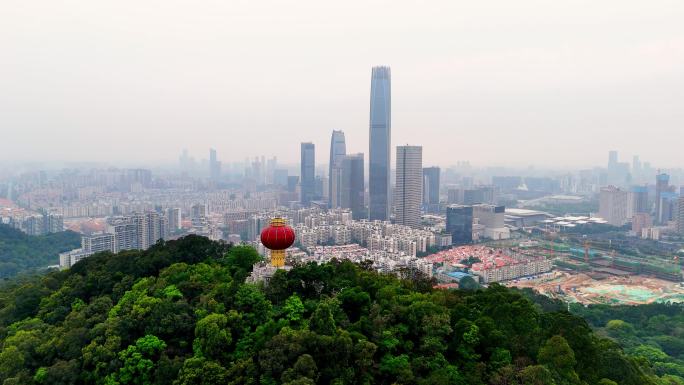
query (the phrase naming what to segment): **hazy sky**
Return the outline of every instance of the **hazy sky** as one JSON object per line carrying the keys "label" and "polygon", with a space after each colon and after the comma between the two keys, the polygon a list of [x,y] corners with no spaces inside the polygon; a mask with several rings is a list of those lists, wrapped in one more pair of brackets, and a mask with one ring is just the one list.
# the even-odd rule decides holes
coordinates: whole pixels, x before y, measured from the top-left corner
{"label": "hazy sky", "polygon": [[318,163],[327,163],[331,130],[340,129],[346,133],[348,152],[367,152],[370,75],[373,64],[392,67],[392,144],[423,144],[424,164],[450,165],[461,159],[477,164],[577,167],[607,162],[607,149],[619,149],[622,159],[637,153],[657,166],[684,167],[684,0],[471,0],[419,1],[225,0],[221,1],[125,0],[3,0],[0,5],[0,160],[175,161],[184,146],[197,158],[206,158],[209,146],[217,148],[220,161],[258,155],[276,155],[284,161],[298,162],[300,141],[315,142]]}

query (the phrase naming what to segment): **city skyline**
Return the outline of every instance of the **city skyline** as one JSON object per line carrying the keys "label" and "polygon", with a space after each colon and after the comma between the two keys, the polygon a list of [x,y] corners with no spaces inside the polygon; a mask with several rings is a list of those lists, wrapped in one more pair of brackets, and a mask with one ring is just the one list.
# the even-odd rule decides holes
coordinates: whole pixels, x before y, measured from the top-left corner
{"label": "city skyline", "polygon": [[680,0],[470,1],[356,0],[342,1],[92,1],[6,0],[0,10],[0,385],[254,384],[273,385],[355,384],[458,385],[684,385],[684,154],[679,143],[684,122],[684,3]]}

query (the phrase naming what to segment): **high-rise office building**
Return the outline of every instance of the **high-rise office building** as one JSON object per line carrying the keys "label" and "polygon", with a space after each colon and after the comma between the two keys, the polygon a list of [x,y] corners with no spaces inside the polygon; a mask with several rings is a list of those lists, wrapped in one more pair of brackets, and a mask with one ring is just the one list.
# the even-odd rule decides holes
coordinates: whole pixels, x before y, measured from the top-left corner
{"label": "high-rise office building", "polygon": [[677,232],[680,234],[684,234],[684,196],[680,196],[677,201],[677,211],[676,218]]}
{"label": "high-rise office building", "polygon": [[210,178],[215,181],[219,179],[220,178],[221,168],[221,164],[217,159],[217,154],[215,149],[211,148],[210,149],[209,164],[209,168]]}
{"label": "high-rise office building", "polygon": [[631,191],[632,195],[633,207],[633,211],[636,215],[636,213],[650,213],[648,205],[648,190],[647,186],[633,186]]}
{"label": "high-rise office building", "polygon": [[341,189],[342,167],[342,161],[346,153],[345,137],[343,131],[333,130],[331,138],[330,152],[328,182],[329,207],[334,208],[340,207],[341,203]]}
{"label": "high-rise office building", "polygon": [[389,220],[390,212],[390,182],[391,142],[391,75],[389,67],[375,67],[372,69],[371,86],[369,134],[369,219],[374,220]]}
{"label": "high-rise office building", "polygon": [[341,194],[341,207],[351,209],[352,213],[353,219],[358,220],[367,218],[367,212],[365,206],[364,196],[365,192],[364,165],[364,155],[360,153],[345,156],[342,161]]}
{"label": "high-rise office building", "polygon": [[181,229],[182,222],[181,215],[181,208],[166,208],[166,216],[168,224],[169,232],[174,232]]}
{"label": "high-rise office building", "polygon": [[308,206],[315,197],[316,184],[315,173],[315,147],[313,143],[301,143],[301,171],[300,175],[301,203]]}
{"label": "high-rise office building", "polygon": [[669,191],[669,175],[665,173],[658,173],[656,176],[655,206],[655,224],[663,224],[662,217],[663,217],[662,212],[663,211],[661,206],[662,200],[662,193]]}
{"label": "high-rise office building", "polygon": [[472,235],[473,229],[473,206],[455,205],[451,205],[447,207],[446,214],[446,231],[452,235],[452,243],[455,245],[460,245],[472,243],[473,239]]}
{"label": "high-rise office building", "polygon": [[416,228],[420,226],[423,183],[422,150],[422,146],[407,146],[396,146],[396,184],[395,191],[396,223]]}
{"label": "high-rise office building", "polygon": [[434,213],[439,212],[440,186],[440,167],[428,167],[423,169],[423,203],[425,206],[426,212]]}
{"label": "high-rise office building", "polygon": [[328,180],[325,176],[317,175],[315,179],[314,200],[317,200],[316,205],[323,208],[328,208]]}
{"label": "high-rise office building", "polygon": [[672,186],[668,190],[661,193],[659,219],[660,223],[664,225],[671,221],[675,221],[677,218],[678,205],[678,201],[679,195],[673,191]]}
{"label": "high-rise office building", "polygon": [[609,223],[614,226],[623,226],[632,219],[633,213],[633,203],[631,197],[631,193],[612,186],[608,186],[601,189],[599,199],[599,215]]}

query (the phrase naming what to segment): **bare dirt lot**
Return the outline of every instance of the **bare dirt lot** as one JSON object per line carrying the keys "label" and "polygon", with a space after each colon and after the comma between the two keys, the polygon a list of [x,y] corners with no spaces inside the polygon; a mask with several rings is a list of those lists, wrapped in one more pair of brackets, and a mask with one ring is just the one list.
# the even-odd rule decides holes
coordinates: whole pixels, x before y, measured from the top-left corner
{"label": "bare dirt lot", "polygon": [[507,282],[507,286],[523,287],[530,287],[543,294],[570,302],[577,302],[585,304],[642,304],[656,302],[684,302],[684,288],[678,283],[647,276],[631,276],[623,277],[609,276],[603,279],[595,279],[584,273],[578,274],[556,271],[534,280],[521,280]]}

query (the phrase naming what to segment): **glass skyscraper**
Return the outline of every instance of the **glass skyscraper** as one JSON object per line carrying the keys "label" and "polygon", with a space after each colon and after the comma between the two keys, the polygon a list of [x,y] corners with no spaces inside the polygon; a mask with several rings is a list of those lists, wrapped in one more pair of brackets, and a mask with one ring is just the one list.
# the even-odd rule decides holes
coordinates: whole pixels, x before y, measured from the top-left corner
{"label": "glass skyscraper", "polygon": [[342,173],[342,161],[346,153],[346,148],[344,132],[336,130],[333,130],[331,138],[328,181],[329,207],[334,208],[339,208],[341,203],[340,201]]}
{"label": "glass skyscraper", "polygon": [[301,177],[300,181],[301,195],[301,203],[308,206],[315,197],[315,147],[313,143],[301,143]]}
{"label": "glass skyscraper", "polygon": [[452,241],[453,245],[471,244],[473,240],[472,234],[473,222],[473,206],[452,205],[447,207],[446,214],[446,231],[452,235]]}
{"label": "glass skyscraper", "polygon": [[423,203],[425,206],[426,212],[435,213],[439,213],[439,205],[440,171],[440,167],[428,167],[423,169]]}
{"label": "glass skyscraper", "polygon": [[364,168],[364,155],[360,153],[344,156],[342,162],[341,192],[340,195],[341,207],[348,208],[352,210],[353,219],[357,220],[364,219],[368,216],[365,209],[364,196],[365,191]]}
{"label": "glass skyscraper", "polygon": [[391,75],[389,67],[373,67],[372,71],[371,86],[369,136],[369,220],[390,220],[390,167],[391,125]]}

